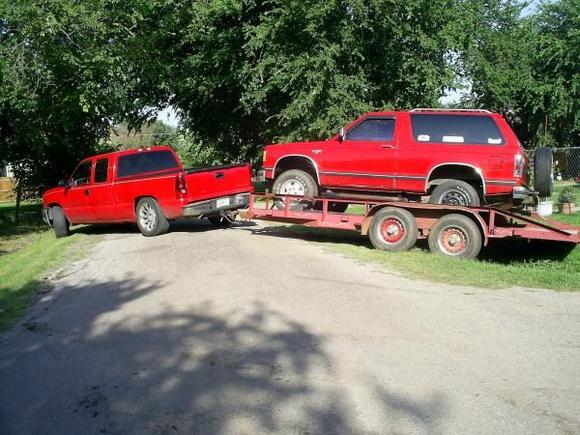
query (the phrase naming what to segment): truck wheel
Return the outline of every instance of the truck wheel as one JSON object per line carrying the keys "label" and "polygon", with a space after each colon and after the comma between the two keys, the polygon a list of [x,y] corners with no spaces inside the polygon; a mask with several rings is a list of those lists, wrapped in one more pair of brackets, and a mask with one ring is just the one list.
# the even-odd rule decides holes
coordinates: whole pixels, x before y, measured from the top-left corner
{"label": "truck wheel", "polygon": [[[318,187],[314,179],[307,173],[301,170],[288,170],[279,175],[273,183],[273,193],[277,195],[318,196]],[[291,201],[290,208],[293,210],[304,210],[314,208],[314,202],[307,200],[300,200],[296,199]],[[280,209],[284,209],[284,200],[278,199],[274,203],[274,207]]]}
{"label": "truck wheel", "polygon": [[157,202],[151,198],[142,198],[138,203],[136,208],[137,222],[138,227],[142,234],[147,237],[156,236],[167,232],[169,228],[169,223],[162,212]]}
{"label": "truck wheel", "polygon": [[553,190],[553,180],[552,176],[553,166],[553,154],[551,149],[547,147],[543,147],[536,150],[534,156],[534,189],[538,192],[540,197],[551,197]]}
{"label": "truck wheel", "polygon": [[428,202],[434,204],[439,204],[476,207],[480,205],[480,198],[474,187],[464,181],[458,180],[446,180],[437,186],[433,191]]}
{"label": "truck wheel", "polygon": [[53,206],[51,210],[53,219],[52,223],[53,229],[57,238],[61,238],[69,236],[69,223],[61,207],[57,206]]}
{"label": "truck wheel", "polygon": [[388,251],[402,251],[411,249],[415,245],[418,235],[418,231],[416,222],[414,217],[408,210],[386,207],[378,211],[373,217],[369,230],[369,237],[374,247],[381,250]]}
{"label": "truck wheel", "polygon": [[432,253],[441,254],[466,259],[473,259],[477,257],[482,247],[482,236],[479,228],[473,220],[466,216],[459,214],[450,214],[442,217],[434,224],[429,233],[428,240],[429,247]]}

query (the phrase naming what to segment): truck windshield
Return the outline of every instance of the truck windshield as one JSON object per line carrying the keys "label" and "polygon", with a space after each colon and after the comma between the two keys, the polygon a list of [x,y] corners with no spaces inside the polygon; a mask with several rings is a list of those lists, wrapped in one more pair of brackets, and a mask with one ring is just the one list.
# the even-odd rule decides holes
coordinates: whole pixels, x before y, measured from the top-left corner
{"label": "truck windshield", "polygon": [[174,156],[170,151],[165,150],[163,151],[154,151],[131,154],[119,157],[117,176],[122,177],[136,175],[144,173],[153,172],[178,168],[178,164]]}

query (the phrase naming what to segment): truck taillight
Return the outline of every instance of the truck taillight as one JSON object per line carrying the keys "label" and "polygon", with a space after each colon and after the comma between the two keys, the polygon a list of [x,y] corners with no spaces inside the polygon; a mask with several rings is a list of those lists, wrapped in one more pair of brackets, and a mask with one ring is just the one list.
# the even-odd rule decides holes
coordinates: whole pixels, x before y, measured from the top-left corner
{"label": "truck taillight", "polygon": [[267,151],[264,150],[263,153],[263,163],[267,162],[266,161],[267,155]]}
{"label": "truck taillight", "polygon": [[182,194],[183,194],[187,193],[187,189],[186,182],[185,174],[184,172],[180,172],[177,177],[176,180],[176,191]]}
{"label": "truck taillight", "polygon": [[525,160],[524,156],[520,154],[516,154],[514,158],[514,176],[517,177],[522,177],[524,173],[525,167]]}

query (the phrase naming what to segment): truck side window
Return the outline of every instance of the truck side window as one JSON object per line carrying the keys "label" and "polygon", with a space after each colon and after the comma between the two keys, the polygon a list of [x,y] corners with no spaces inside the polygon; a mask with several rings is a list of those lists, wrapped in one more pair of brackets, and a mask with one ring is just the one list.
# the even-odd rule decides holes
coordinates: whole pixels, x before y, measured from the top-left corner
{"label": "truck side window", "polygon": [[364,120],[348,131],[345,140],[374,141],[392,141],[395,123],[395,120],[391,118],[370,118]]}
{"label": "truck side window", "polygon": [[84,185],[90,184],[91,169],[92,165],[90,160],[82,163],[78,166],[71,178],[71,183],[73,186]]}
{"label": "truck side window", "polygon": [[106,182],[108,177],[108,158],[104,158],[104,159],[97,160],[95,167],[95,171],[94,180],[95,183],[99,183]]}
{"label": "truck side window", "polygon": [[411,119],[414,139],[418,142],[437,143],[456,143],[478,145],[501,145],[505,143],[497,125],[490,116],[480,115],[457,115],[435,114],[412,114]]}
{"label": "truck side window", "polygon": [[118,177],[122,177],[134,175],[151,172],[155,172],[178,168],[178,164],[173,154],[169,151],[150,151],[126,155],[119,157],[117,175]]}

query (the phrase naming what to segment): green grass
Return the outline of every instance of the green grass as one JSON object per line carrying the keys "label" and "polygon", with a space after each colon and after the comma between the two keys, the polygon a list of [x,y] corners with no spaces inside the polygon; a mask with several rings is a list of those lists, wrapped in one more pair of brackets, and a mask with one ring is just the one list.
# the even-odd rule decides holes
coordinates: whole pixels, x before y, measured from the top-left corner
{"label": "green grass", "polygon": [[[373,263],[385,270],[399,272],[407,277],[437,282],[496,289],[516,286],[532,288],[542,288],[567,291],[580,291],[580,247],[542,242],[529,243],[525,241],[505,240],[493,241],[482,253],[479,260],[464,261],[449,257],[430,254],[425,241],[420,241],[417,247],[408,252],[394,253],[379,251],[373,248],[368,239],[354,232],[316,229],[295,225],[288,227],[278,227],[267,230],[278,236],[301,238],[319,243],[331,250],[348,256],[365,263]],[[555,215],[554,218],[580,226],[580,213],[572,215]]]}
{"label": "green grass", "polygon": [[40,213],[41,205],[36,203],[27,203],[22,207],[20,225],[14,224],[14,204],[0,204],[0,331],[12,323],[22,314],[41,284],[43,275],[55,268],[66,259],[73,258],[78,258],[78,242],[86,237],[84,234],[74,234],[68,238],[56,239],[53,232],[42,221]]}

